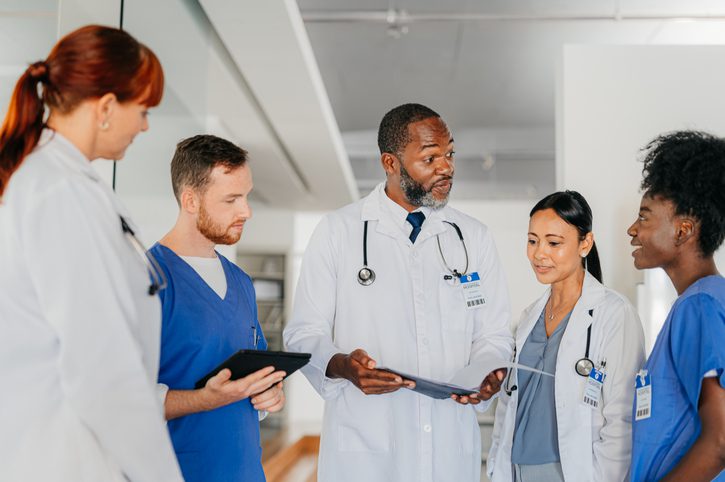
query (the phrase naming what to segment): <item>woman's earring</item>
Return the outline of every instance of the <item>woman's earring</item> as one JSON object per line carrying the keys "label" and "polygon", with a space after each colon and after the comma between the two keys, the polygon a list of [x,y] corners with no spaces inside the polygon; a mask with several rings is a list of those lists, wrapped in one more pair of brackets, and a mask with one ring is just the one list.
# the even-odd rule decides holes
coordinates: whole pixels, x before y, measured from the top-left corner
{"label": "woman's earring", "polygon": [[108,120],[104,120],[100,125],[100,129],[103,130],[108,130],[110,126]]}

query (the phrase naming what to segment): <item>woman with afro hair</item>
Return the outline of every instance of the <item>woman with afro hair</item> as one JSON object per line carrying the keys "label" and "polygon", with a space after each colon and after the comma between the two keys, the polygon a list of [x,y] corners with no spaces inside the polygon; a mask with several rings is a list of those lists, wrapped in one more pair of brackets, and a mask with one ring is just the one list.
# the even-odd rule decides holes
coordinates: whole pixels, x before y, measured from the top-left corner
{"label": "woman with afro hair", "polygon": [[718,273],[713,254],[723,242],[725,235],[725,140],[702,132],[681,131],[660,136],[645,147],[643,194],[637,219],[627,231],[632,238],[634,264],[638,269],[663,268],[676,288],[678,294],[647,362],[636,376],[636,394],[633,412],[633,446],[631,481],[725,481],[725,326],[725,279]]}

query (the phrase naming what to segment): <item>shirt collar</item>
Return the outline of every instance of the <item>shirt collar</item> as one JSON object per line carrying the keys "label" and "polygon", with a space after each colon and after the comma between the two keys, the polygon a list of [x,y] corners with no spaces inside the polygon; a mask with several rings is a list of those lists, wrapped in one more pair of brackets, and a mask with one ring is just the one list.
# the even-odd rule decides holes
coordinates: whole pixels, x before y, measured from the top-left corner
{"label": "shirt collar", "polygon": [[[408,237],[411,231],[411,226],[406,220],[408,213],[404,208],[390,199],[385,192],[385,181],[382,181],[362,202],[361,221],[379,221],[376,230],[394,237]],[[443,221],[447,208],[436,210],[425,207],[416,209],[427,215],[418,241],[422,241],[428,237],[445,232],[446,226]]]}
{"label": "shirt collar", "polygon": [[38,143],[38,148],[50,147],[51,146],[60,154],[65,166],[83,173],[95,181],[100,181],[99,175],[93,168],[90,161],[86,157],[71,141],[58,132],[46,127],[42,131]]}
{"label": "shirt collar", "polygon": [[[392,218],[395,224],[404,229],[410,230],[411,225],[407,221],[408,211],[389,197],[386,192],[383,184],[383,188],[380,194],[380,202],[383,208]],[[431,212],[431,208],[421,206],[411,212],[422,212],[428,220]]]}

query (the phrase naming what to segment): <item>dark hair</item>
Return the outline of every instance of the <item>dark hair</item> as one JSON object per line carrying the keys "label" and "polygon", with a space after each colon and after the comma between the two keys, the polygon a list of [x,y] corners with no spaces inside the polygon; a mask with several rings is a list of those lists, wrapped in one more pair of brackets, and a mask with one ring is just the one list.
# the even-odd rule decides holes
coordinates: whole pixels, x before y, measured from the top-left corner
{"label": "dark hair", "polygon": [[410,141],[408,129],[408,125],[423,120],[433,117],[440,117],[438,113],[427,107],[420,104],[412,103],[407,103],[394,108],[385,114],[380,124],[378,132],[378,144],[381,154],[388,153],[399,155],[405,147]]}
{"label": "dark hair", "polygon": [[646,154],[644,160],[642,188],[651,197],[660,196],[673,202],[676,214],[695,217],[699,222],[699,231],[698,242],[700,250],[705,257],[711,256],[723,242],[725,235],[725,139],[697,131],[678,131],[659,136],[649,143],[643,150]]}
{"label": "dark hair", "polygon": [[[101,97],[109,92],[115,94],[119,102],[136,100],[150,107],[158,105],[163,94],[164,78],[161,66],[154,53],[127,33],[114,28],[91,25],[76,30],[66,35],[54,46],[47,59],[30,65],[17,82],[11,98],[8,110],[0,131],[0,196],[2,195],[12,175],[37,144],[44,125],[45,105],[64,114],[73,111],[83,100]],[[38,93],[42,85],[42,94]]]}
{"label": "dark hair", "polygon": [[[548,209],[553,209],[560,218],[577,229],[580,239],[584,239],[585,236],[592,231],[593,216],[590,206],[582,195],[575,191],[567,190],[553,193],[545,197],[536,204],[532,209],[530,213],[531,218],[536,212]],[[582,264],[586,267],[587,271],[601,283],[602,281],[602,274],[598,252],[595,242],[592,247],[587,256],[582,260]]]}
{"label": "dark hair", "polygon": [[183,140],[177,144],[176,150],[171,162],[171,180],[176,199],[180,202],[180,197],[183,187],[187,186],[203,193],[209,182],[209,177],[212,170],[220,164],[231,170],[243,166],[247,160],[247,151],[224,139],[211,135],[198,135]]}

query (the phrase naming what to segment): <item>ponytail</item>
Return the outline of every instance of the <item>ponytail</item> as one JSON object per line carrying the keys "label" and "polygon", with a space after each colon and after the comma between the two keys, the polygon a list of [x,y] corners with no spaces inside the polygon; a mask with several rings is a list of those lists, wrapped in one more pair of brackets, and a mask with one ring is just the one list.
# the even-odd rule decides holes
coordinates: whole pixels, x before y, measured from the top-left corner
{"label": "ponytail", "polygon": [[[89,25],[78,29],[66,35],[54,46],[46,60],[32,64],[19,79],[14,90],[6,117],[0,129],[0,199],[3,194],[11,177],[26,157],[37,145],[44,125],[45,105],[53,112],[69,114],[84,100],[98,98],[112,92],[120,103],[135,101],[150,107],[158,105],[162,98],[164,83],[163,70],[155,54],[147,47],[122,30],[98,25]],[[42,98],[39,89],[42,84]]]}
{"label": "ponytail", "polygon": [[45,62],[36,62],[28,67],[18,81],[13,92],[5,119],[0,130],[0,199],[3,194],[10,178],[20,165],[24,159],[36,146],[43,128],[44,104],[38,92],[39,83],[46,83],[48,79],[48,69]]}
{"label": "ponytail", "polygon": [[595,242],[594,242],[591,249],[587,255],[583,260],[584,267],[589,273],[601,283],[602,283],[602,275],[599,257],[597,248]]}

